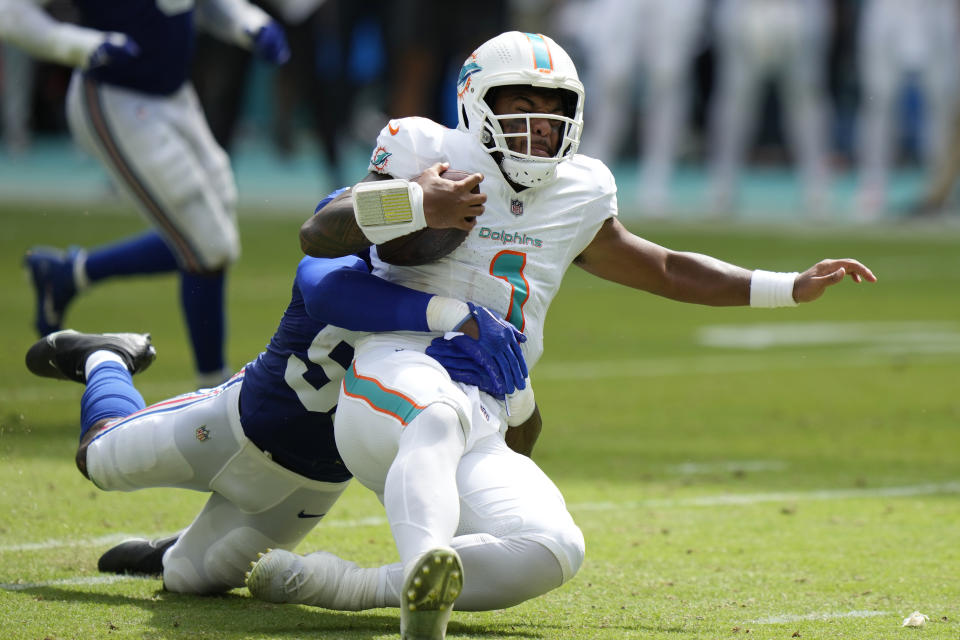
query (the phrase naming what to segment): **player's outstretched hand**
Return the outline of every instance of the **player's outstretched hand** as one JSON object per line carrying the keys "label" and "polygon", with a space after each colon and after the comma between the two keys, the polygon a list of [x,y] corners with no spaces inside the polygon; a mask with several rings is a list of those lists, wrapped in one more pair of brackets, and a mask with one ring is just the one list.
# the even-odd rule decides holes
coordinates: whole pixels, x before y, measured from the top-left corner
{"label": "player's outstretched hand", "polygon": [[856,282],[876,282],[877,279],[871,270],[855,259],[827,259],[819,262],[800,274],[799,274],[794,283],[793,295],[795,302],[809,302],[815,300],[821,296],[828,286],[840,283],[847,274]]}
{"label": "player's outstretched hand", "polygon": [[479,185],[483,178],[482,174],[474,173],[461,180],[447,180],[440,175],[449,168],[449,163],[436,163],[414,179],[423,189],[423,198],[424,212],[428,227],[437,228],[456,228],[470,231],[476,224],[476,217],[482,214],[487,197],[479,192]]}
{"label": "player's outstretched hand", "polygon": [[526,336],[510,324],[486,308],[469,302],[470,317],[466,322],[476,322],[477,338],[464,334],[449,338],[436,338],[427,349],[426,353],[440,362],[448,371],[454,380],[477,386],[492,395],[500,397],[525,388],[528,371],[520,344],[526,341]]}
{"label": "player's outstretched hand", "polygon": [[284,31],[280,24],[272,20],[251,35],[253,43],[253,50],[258,56],[275,65],[283,65],[290,59],[291,53]]}
{"label": "player's outstretched hand", "polygon": [[140,56],[140,49],[137,43],[124,34],[118,33],[108,33],[103,41],[91,54],[87,61],[86,70],[94,70],[104,68],[111,68],[118,69],[128,66]]}

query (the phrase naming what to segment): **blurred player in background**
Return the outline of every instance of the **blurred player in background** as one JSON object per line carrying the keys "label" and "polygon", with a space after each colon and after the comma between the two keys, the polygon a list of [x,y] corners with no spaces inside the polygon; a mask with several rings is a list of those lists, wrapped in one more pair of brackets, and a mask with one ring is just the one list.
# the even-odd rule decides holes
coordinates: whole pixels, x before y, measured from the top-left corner
{"label": "blurred player in background", "polygon": [[[585,92],[571,58],[551,39],[541,34],[506,32],[482,44],[463,64],[458,85],[459,127],[453,131],[422,117],[391,120],[378,136],[367,180],[327,204],[301,228],[301,245],[310,256],[341,256],[424,228],[438,192],[426,193],[408,181],[439,161],[484,175],[473,216],[468,208],[463,219],[471,230],[464,243],[436,262],[414,267],[386,264],[372,251],[374,273],[391,281],[442,295],[478,301],[525,332],[524,358],[532,369],[542,354],[545,314],[571,263],[598,277],[680,301],[712,305],[791,306],[817,298],[848,274],[857,282],[876,278],[856,260],[824,260],[800,274],[752,271],[700,254],[668,250],[632,234],[619,224],[615,181],[603,162],[578,154]],[[275,602],[296,602],[337,609],[400,606],[402,637],[443,639],[452,607],[480,609],[508,607],[561,586],[576,574],[584,558],[584,543],[555,486],[536,465],[508,454],[500,434],[506,424],[524,419],[534,407],[447,385],[430,355],[431,337],[413,334],[375,334],[358,343],[354,360],[343,385],[334,426],[337,445],[348,470],[383,500],[400,557],[398,565],[361,570],[329,554],[268,553],[254,566],[247,584],[254,595]],[[402,574],[402,590],[386,599],[379,584]],[[481,582],[499,582],[499,590],[474,590],[470,582],[479,574]],[[461,496],[483,494],[492,498],[466,504]],[[378,207],[385,200],[396,205],[388,213]],[[523,478],[510,485],[504,477]]]}
{"label": "blurred player in background", "polygon": [[952,136],[959,86],[957,62],[960,57],[960,4],[955,0],[916,0],[912,2],[897,0],[866,0],[862,10],[859,37],[859,61],[862,83],[859,122],[859,151],[860,181],[856,204],[859,219],[866,221],[877,219],[886,207],[886,191],[890,167],[894,159],[894,126],[899,110],[899,100],[908,80],[915,81],[923,99],[922,161],[927,170],[945,161]]}
{"label": "blurred player in background", "polygon": [[825,213],[828,205],[829,153],[826,92],[826,57],[831,16],[824,0],[723,0],[718,6],[715,26],[718,60],[717,86],[710,113],[709,206],[714,213],[729,214],[736,210],[737,183],[751,139],[762,90],[768,80],[775,82],[785,123],[785,131],[799,169],[806,211],[815,215]]}
{"label": "blurred player in background", "polygon": [[27,151],[31,143],[30,115],[35,76],[35,65],[33,60],[24,52],[18,48],[0,43],[0,96],[0,133],[8,153],[15,155]]}
{"label": "blurred player in background", "polygon": [[916,218],[935,218],[947,213],[946,209],[954,192],[960,173],[960,108],[956,115],[952,132],[944,155],[934,167],[931,175],[918,202],[911,208],[910,215]]}
{"label": "blurred player in background", "polygon": [[640,210],[643,215],[661,216],[667,213],[670,186],[674,164],[686,125],[691,83],[691,66],[702,38],[706,5],[706,0],[594,0],[581,6],[587,25],[580,25],[579,32],[590,35],[581,44],[589,73],[586,77],[586,89],[591,95],[601,97],[588,103],[585,120],[591,134],[581,151],[611,164],[622,149],[633,97],[639,79],[643,97],[638,120],[642,155],[638,177]]}
{"label": "blurred player in background", "polygon": [[25,258],[36,293],[36,330],[43,336],[59,329],[72,298],[92,284],[111,277],[178,271],[180,275],[182,304],[200,383],[208,386],[220,383],[231,373],[225,361],[225,273],[241,251],[236,219],[236,188],[227,156],[212,137],[188,77],[197,25],[238,46],[250,48],[272,63],[283,64],[290,55],[282,29],[261,10],[242,0],[193,0],[132,0],[120,3],[103,0],[75,0],[85,27],[54,21],[32,0],[0,0],[0,37],[42,59],[76,68],[67,97],[67,119],[77,144],[99,159],[121,191],[130,197],[156,230],[90,251],[75,246],[64,252],[44,247],[31,249]]}

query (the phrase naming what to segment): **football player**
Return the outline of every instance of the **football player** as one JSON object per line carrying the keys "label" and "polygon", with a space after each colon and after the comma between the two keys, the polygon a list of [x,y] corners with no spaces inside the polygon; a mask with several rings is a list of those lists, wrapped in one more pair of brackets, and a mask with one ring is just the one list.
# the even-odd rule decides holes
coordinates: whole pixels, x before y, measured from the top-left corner
{"label": "football player", "polygon": [[[393,120],[381,132],[371,159],[369,179],[338,196],[301,227],[301,244],[309,255],[343,255],[423,227],[433,214],[433,198],[447,192],[407,182],[437,161],[482,175],[483,214],[463,244],[436,262],[410,268],[385,264],[371,251],[375,273],[391,281],[475,301],[500,314],[528,337],[522,348],[531,369],[542,354],[544,315],[571,263],[601,278],[684,302],[714,305],[790,306],[815,299],[848,274],[857,282],[876,279],[868,268],[853,259],[823,260],[800,274],[745,269],[704,255],[670,250],[631,234],[617,219],[616,185],[610,171],[599,161],[576,154],[581,135],[584,90],[570,57],[549,36],[508,31],[482,44],[464,63],[458,81],[459,127],[453,131],[421,117]],[[513,605],[561,585],[576,573],[584,557],[584,537],[565,509],[558,489],[530,459],[510,453],[500,435],[504,422],[522,420],[533,407],[500,400],[479,390],[456,388],[445,381],[425,349],[443,347],[442,336],[376,333],[357,344],[354,360],[344,380],[335,421],[335,439],[344,463],[358,480],[381,496],[401,560],[398,564],[362,570],[327,553],[300,556],[282,550],[264,554],[246,582],[253,595],[276,602],[298,602],[332,608],[401,607],[401,634],[408,638],[443,639],[453,604],[464,609],[494,609]]]}
{"label": "football player", "polygon": [[[592,133],[583,151],[608,163],[614,160],[624,141],[623,133],[629,117],[631,100],[639,78],[642,86],[642,107],[639,114],[643,153],[638,180],[640,209],[645,216],[664,216],[669,205],[669,189],[675,161],[685,128],[693,59],[702,40],[707,6],[706,0],[593,0],[583,5],[584,17],[590,25],[578,24],[576,32],[584,35],[582,46],[590,72],[587,89],[594,95],[602,95],[604,99],[592,101],[585,118]],[[609,56],[611,42],[618,48],[618,56]]]}
{"label": "football player", "polygon": [[829,134],[826,96],[826,58],[830,24],[829,9],[825,0],[725,0],[718,4],[715,27],[718,57],[717,72],[718,83],[717,96],[710,106],[710,209],[717,214],[732,214],[736,208],[736,185],[751,139],[755,117],[766,81],[773,81],[780,97],[788,141],[796,156],[803,192],[805,210],[815,216],[826,213],[829,184]]}
{"label": "football player", "polygon": [[960,92],[955,62],[960,56],[960,4],[952,0],[926,0],[906,4],[894,0],[867,0],[863,5],[858,40],[858,63],[864,95],[870,98],[860,101],[858,156],[860,172],[855,214],[860,221],[875,221],[886,209],[889,172],[894,156],[894,140],[898,98],[907,82],[912,79],[923,98],[923,112],[921,142],[921,160],[926,169],[932,169],[937,163],[947,161],[952,128],[957,109]]}
{"label": "football player", "polygon": [[32,248],[25,257],[36,295],[36,329],[42,337],[61,328],[66,309],[75,296],[89,285],[111,277],[179,271],[182,302],[200,384],[213,386],[223,381],[231,372],[224,360],[225,334],[224,286],[226,269],[241,253],[235,212],[236,190],[228,158],[212,137],[188,77],[196,27],[207,29],[222,39],[252,50],[271,63],[282,64],[290,56],[283,31],[265,12],[243,0],[149,0],[131,0],[121,3],[104,0],[75,0],[84,26],[61,23],[50,18],[36,3],[43,0],[0,0],[0,37],[45,60],[75,67],[67,98],[67,119],[76,142],[101,161],[119,190],[127,195],[156,230],[89,251],[75,246],[65,252],[45,247]]}
{"label": "football player", "polygon": [[[355,340],[365,331],[401,330],[414,332],[458,330],[449,337],[458,351],[447,359],[452,377],[504,398],[527,371],[517,341],[523,334],[479,306],[394,285],[371,275],[365,254],[332,260],[305,257],[298,266],[291,301],[266,351],[224,384],[146,406],[130,377],[148,367],[156,355],[148,334],[85,334],[67,330],[51,333],[31,347],[26,356],[27,367],[37,375],[86,383],[81,403],[81,435],[76,460],[79,470],[101,489],[129,491],[149,487],[166,486],[213,492],[203,510],[186,530],[163,540],[129,540],[103,554],[98,564],[101,571],[161,574],[167,591],[208,595],[241,586],[248,566],[265,547],[293,548],[322,519],[352,478],[335,449],[332,421],[341,381],[352,359]],[[523,445],[529,452],[539,427],[539,414],[516,430],[531,436]]]}

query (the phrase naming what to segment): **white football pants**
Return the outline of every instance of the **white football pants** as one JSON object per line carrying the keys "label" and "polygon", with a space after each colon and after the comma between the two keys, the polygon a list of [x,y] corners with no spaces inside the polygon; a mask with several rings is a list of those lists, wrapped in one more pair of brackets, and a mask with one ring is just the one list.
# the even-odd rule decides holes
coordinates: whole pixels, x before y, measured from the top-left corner
{"label": "white football pants", "polygon": [[242,586],[251,561],[268,548],[293,549],[331,508],[350,482],[328,483],[307,479],[275,463],[244,436],[240,423],[238,401],[243,376],[242,371],[219,387],[201,390],[158,403],[109,424],[87,447],[87,469],[91,480],[101,489],[127,491],[156,487],[171,487],[214,492],[202,511],[164,556],[164,585],[170,592],[210,594]]}
{"label": "white football pants", "polygon": [[[473,388],[454,383],[436,361],[415,350],[398,350],[379,337],[358,345],[355,360],[345,379],[335,421],[337,446],[349,471],[383,500],[401,559],[388,580],[391,592],[402,579],[402,566],[433,546],[449,545],[461,552],[466,583],[456,608],[489,608],[497,603],[507,607],[558,586],[575,575],[584,558],[584,538],[566,508],[559,490],[532,460],[508,449],[501,434],[502,410],[497,402]],[[530,551],[528,561],[519,562],[520,550]]]}
{"label": "white football pants", "polygon": [[240,243],[235,210],[237,194],[228,156],[213,138],[192,85],[188,83],[170,96],[155,96],[95,82],[77,71],[73,74],[67,97],[67,115],[72,134],[79,145],[101,161],[119,190],[131,198],[141,213],[164,236],[182,268],[195,273],[219,270],[240,257]]}

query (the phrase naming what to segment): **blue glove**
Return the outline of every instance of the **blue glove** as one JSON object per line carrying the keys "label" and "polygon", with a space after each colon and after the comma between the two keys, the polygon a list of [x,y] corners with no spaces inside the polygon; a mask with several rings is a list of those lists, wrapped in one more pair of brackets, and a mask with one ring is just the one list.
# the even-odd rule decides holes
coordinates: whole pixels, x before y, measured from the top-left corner
{"label": "blue glove", "polygon": [[498,380],[502,382],[504,393],[508,394],[525,387],[525,382],[528,372],[520,344],[526,341],[526,336],[510,324],[484,307],[468,302],[470,314],[478,324],[479,338],[475,340],[466,335],[457,336],[449,340],[435,339],[425,352],[446,367],[444,360],[450,360],[451,365],[462,367],[462,359],[464,355],[476,362],[494,382]]}
{"label": "blue glove", "polygon": [[254,34],[251,34],[253,38],[253,50],[260,57],[275,65],[284,65],[289,59],[291,54],[283,28],[275,21],[271,20]]}
{"label": "blue glove", "polygon": [[92,53],[88,60],[86,68],[92,70],[103,68],[112,68],[119,69],[128,67],[136,61],[140,54],[140,49],[136,42],[125,36],[118,34],[110,34]]}
{"label": "blue glove", "polygon": [[483,363],[479,362],[466,351],[460,348],[460,343],[469,343],[476,344],[475,340],[465,335],[461,335],[448,340],[442,337],[435,338],[425,352],[435,359],[445,368],[452,380],[477,387],[481,390],[499,399],[503,400],[507,392],[505,383],[500,375],[498,366],[489,358],[485,358]]}

